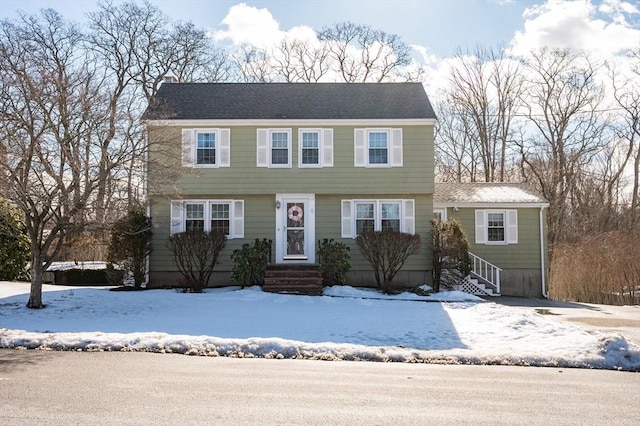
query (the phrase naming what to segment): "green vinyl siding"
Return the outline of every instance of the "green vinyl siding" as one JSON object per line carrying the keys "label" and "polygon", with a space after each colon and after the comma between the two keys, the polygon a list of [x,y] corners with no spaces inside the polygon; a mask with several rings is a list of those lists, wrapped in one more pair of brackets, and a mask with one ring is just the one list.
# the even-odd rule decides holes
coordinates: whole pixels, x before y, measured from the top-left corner
{"label": "green vinyl siding", "polygon": [[[434,185],[433,170],[433,125],[403,126],[403,167],[384,167],[372,168],[354,167],[354,126],[322,126],[326,128],[333,128],[333,150],[334,166],[319,168],[298,168],[298,127],[287,126],[285,122],[279,126],[269,126],[269,128],[292,128],[292,168],[276,168],[256,167],[257,127],[231,127],[230,157],[231,161],[230,167],[198,169],[181,167],[181,127],[149,128],[149,140],[161,141],[162,147],[152,144],[149,164],[150,180],[150,193],[155,194],[181,193],[185,196],[207,196],[212,193],[236,197],[243,194],[294,193],[339,194],[355,193],[370,194],[388,193],[399,194],[432,194]],[[175,175],[175,179],[165,178],[170,172]]]}
{"label": "green vinyl siding", "polygon": [[[231,256],[233,250],[241,248],[243,244],[259,239],[265,238],[274,240],[275,234],[275,222],[274,199],[272,195],[244,197],[245,218],[244,222],[245,232],[245,238],[236,238],[227,240],[225,246],[219,258],[219,262],[215,269],[217,271],[230,271],[232,267]],[[155,198],[151,204],[151,211],[154,225],[150,263],[151,269],[155,271],[177,271],[173,255],[166,245],[167,240],[170,234],[170,201],[164,198]],[[228,199],[228,196],[210,195],[205,199]],[[238,196],[233,198],[240,199]]]}
{"label": "green vinyl siding", "polygon": [[421,234],[422,246],[418,253],[410,257],[404,266],[403,270],[422,270],[431,269],[431,226],[429,221],[432,214],[432,196],[422,194],[388,195],[378,195],[373,197],[369,194],[357,193],[359,194],[333,195],[326,195],[316,196],[316,239],[320,241],[326,238],[341,242],[347,245],[350,249],[352,270],[369,270],[370,266],[360,252],[355,239],[349,238],[341,238],[341,200],[346,199],[397,199],[402,198],[415,200],[415,219],[416,233]]}
{"label": "green vinyl siding", "polygon": [[[256,239],[266,238],[274,242],[272,260],[275,261],[275,226],[276,219],[275,194],[264,194],[232,198],[244,200],[244,223],[245,231],[244,238],[228,240],[214,271],[228,271],[232,270],[231,253],[246,243],[251,243]],[[370,270],[370,267],[359,251],[355,239],[341,237],[341,200],[346,199],[372,199],[371,194],[358,193],[343,195],[316,195],[316,205],[315,212],[316,226],[315,230],[316,240],[314,244],[325,238],[342,242],[350,246],[352,270]],[[415,199],[416,231],[421,236],[423,245],[419,252],[409,258],[403,269],[411,271],[427,271],[431,266],[430,219],[433,206],[431,195],[418,194],[376,195],[375,199]],[[169,272],[177,271],[173,256],[165,244],[169,236],[170,222],[170,201],[163,197],[155,197],[151,204],[151,211],[154,223],[152,251],[150,259],[150,266],[153,271],[160,272],[165,271]],[[230,198],[219,194],[208,194],[205,199],[226,199]]]}
{"label": "green vinyl siding", "polygon": [[503,269],[540,269],[540,233],[539,229],[540,219],[540,208],[522,208],[514,209],[507,206],[500,206],[489,210],[517,210],[518,220],[518,243],[506,245],[488,245],[475,243],[475,210],[483,210],[483,208],[461,208],[456,212],[450,207],[447,212],[447,218],[458,218],[466,232],[470,245],[470,251],[478,256]]}

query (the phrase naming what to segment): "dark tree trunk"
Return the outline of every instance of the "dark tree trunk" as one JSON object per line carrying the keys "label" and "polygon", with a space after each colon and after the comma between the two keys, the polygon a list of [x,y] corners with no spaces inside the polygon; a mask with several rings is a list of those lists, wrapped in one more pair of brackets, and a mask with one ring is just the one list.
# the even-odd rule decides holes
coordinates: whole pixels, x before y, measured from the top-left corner
{"label": "dark tree trunk", "polygon": [[42,291],[43,275],[44,271],[42,259],[42,254],[40,250],[36,249],[32,258],[32,262],[31,269],[32,273],[30,293],[29,299],[26,306],[29,308],[38,309],[44,308],[45,306],[42,302]]}

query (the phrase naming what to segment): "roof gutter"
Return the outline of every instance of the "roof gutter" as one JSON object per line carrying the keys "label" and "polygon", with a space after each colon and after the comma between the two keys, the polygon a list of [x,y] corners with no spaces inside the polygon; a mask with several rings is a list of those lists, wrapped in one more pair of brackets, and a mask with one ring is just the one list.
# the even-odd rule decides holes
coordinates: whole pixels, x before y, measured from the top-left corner
{"label": "roof gutter", "polygon": [[550,205],[546,202],[512,202],[508,201],[492,202],[454,202],[456,201],[442,202],[434,201],[433,206],[436,208],[445,208],[449,207],[456,208],[485,208],[489,209],[510,208],[545,208]]}
{"label": "roof gutter", "polygon": [[437,119],[433,118],[380,118],[368,119],[364,118],[360,119],[298,119],[290,118],[268,119],[169,119],[149,119],[143,120],[148,126],[167,126],[188,127],[211,126],[321,126],[386,126],[435,125]]}

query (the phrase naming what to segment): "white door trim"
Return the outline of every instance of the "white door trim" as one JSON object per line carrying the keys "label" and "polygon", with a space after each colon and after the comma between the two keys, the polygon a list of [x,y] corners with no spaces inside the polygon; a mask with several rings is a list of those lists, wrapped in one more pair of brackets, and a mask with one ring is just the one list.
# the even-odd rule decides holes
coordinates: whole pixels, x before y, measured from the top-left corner
{"label": "white door trim", "polygon": [[[275,240],[276,244],[275,257],[276,263],[310,264],[315,263],[315,251],[316,247],[315,240],[315,194],[276,194],[275,198],[276,220],[276,236]],[[286,231],[287,203],[301,202],[305,203],[305,224],[304,226],[305,256],[286,256],[286,247],[287,241],[285,233]]]}

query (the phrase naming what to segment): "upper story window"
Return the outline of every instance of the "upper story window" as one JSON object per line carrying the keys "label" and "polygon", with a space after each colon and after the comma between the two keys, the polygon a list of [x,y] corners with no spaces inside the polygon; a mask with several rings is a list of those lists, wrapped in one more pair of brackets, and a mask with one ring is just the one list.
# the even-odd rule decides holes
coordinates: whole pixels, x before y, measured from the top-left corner
{"label": "upper story window", "polygon": [[415,230],[415,215],[414,208],[415,202],[411,199],[405,200],[342,200],[342,238],[354,238],[359,234],[369,231],[397,231],[414,234]]}
{"label": "upper story window", "polygon": [[333,167],[333,129],[329,128],[317,129],[300,128],[298,132],[298,167],[304,168]]}
{"label": "upper story window", "polygon": [[402,167],[403,163],[403,133],[401,128],[380,129],[374,128],[369,128],[365,129],[355,129],[354,134],[354,167]]}
{"label": "upper story window", "polygon": [[287,168],[292,166],[291,161],[292,157],[291,148],[291,129],[257,129],[257,167]]}
{"label": "upper story window", "polygon": [[201,165],[216,165],[216,139],[217,133],[213,132],[206,132],[196,131],[196,164]]}
{"label": "upper story window", "polygon": [[389,131],[367,131],[368,153],[368,165],[389,165]]}
{"label": "upper story window", "polygon": [[497,245],[518,244],[518,231],[517,210],[476,210],[475,213],[476,244]]}
{"label": "upper story window", "polygon": [[313,166],[320,166],[320,136],[318,131],[301,131],[299,142],[301,145],[300,165]]}
{"label": "upper story window", "polygon": [[230,129],[182,129],[182,165],[186,167],[207,168],[230,167]]}
{"label": "upper story window", "polygon": [[290,133],[278,131],[270,131],[271,147],[271,165],[275,166],[278,165],[286,165],[290,166],[290,157],[289,153],[290,147],[289,135]]}

